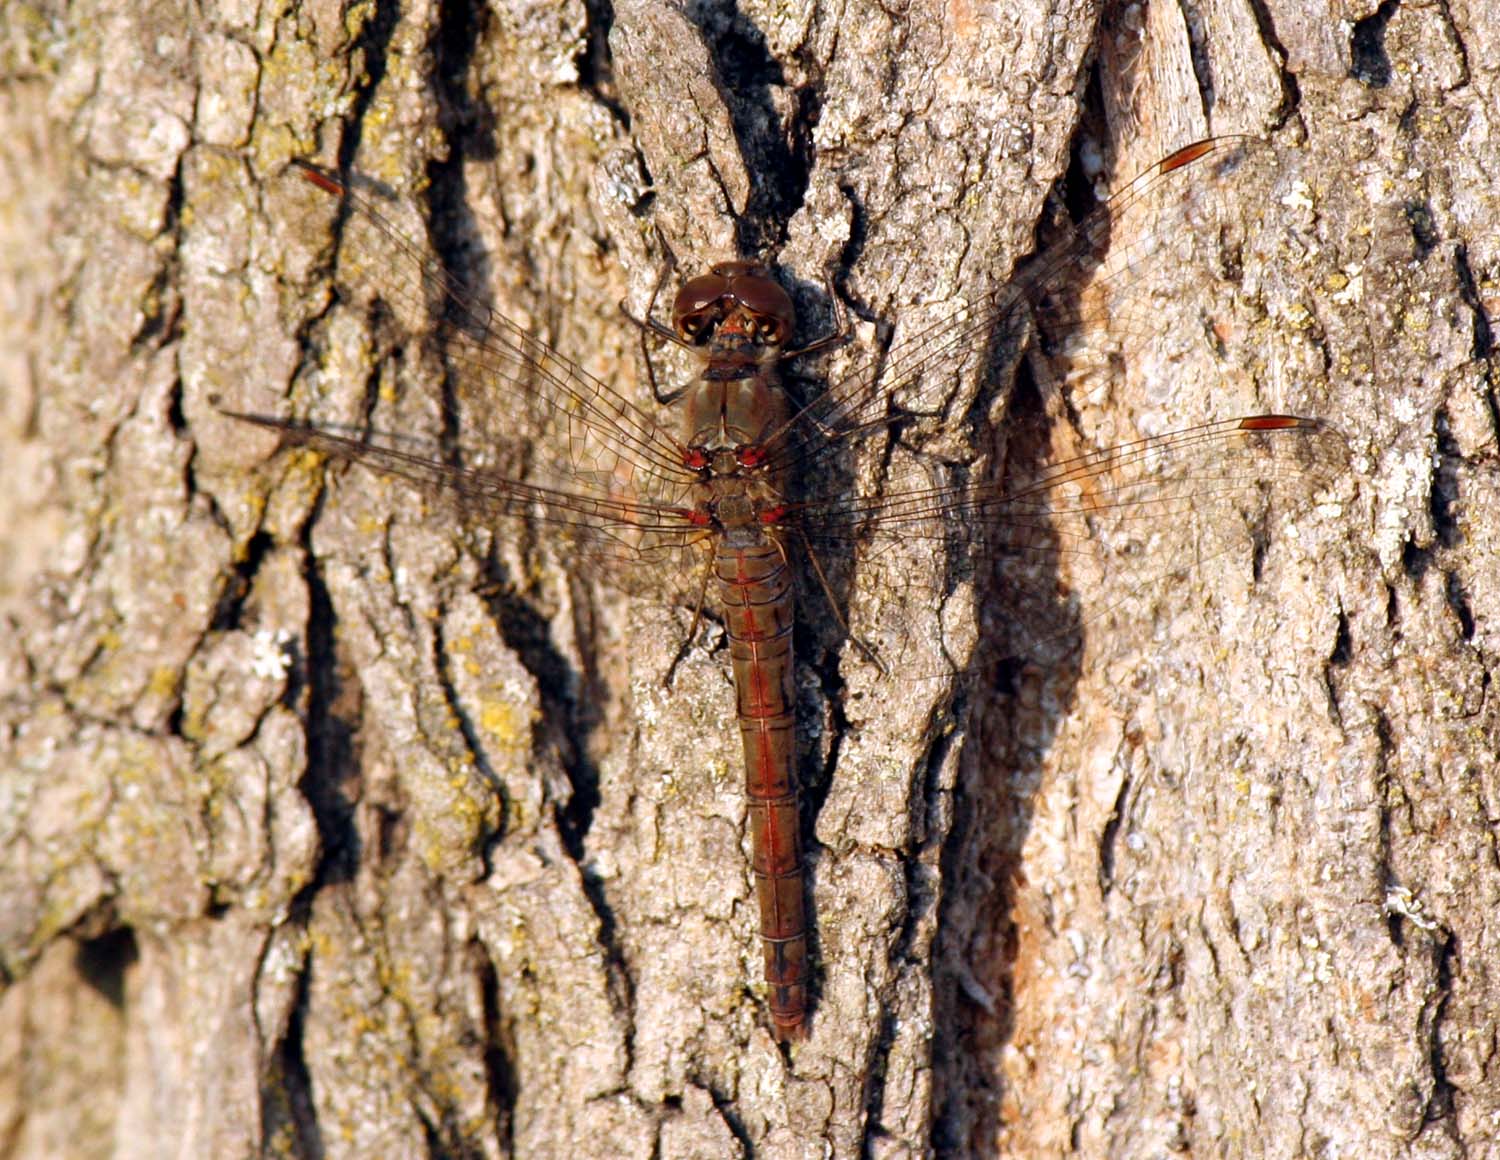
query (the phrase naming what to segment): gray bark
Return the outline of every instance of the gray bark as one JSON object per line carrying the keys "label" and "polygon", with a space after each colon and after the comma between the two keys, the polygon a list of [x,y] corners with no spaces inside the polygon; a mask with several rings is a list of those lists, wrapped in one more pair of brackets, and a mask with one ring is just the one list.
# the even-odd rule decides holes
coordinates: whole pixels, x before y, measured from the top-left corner
{"label": "gray bark", "polygon": [[[610,28],[584,3],[253,8],[7,4],[0,30],[0,395],[7,500],[0,508],[0,965],[0,1142],[18,1156],[317,1156],[1484,1155],[1496,1145],[1500,779],[1497,775],[1497,411],[1489,344],[1500,265],[1495,27],[1483,5],[1160,4],[1100,13],[1096,4],[678,4],[617,0]],[[643,403],[650,398],[622,298],[641,314],[661,270],[657,228],[688,272],[748,247],[773,249],[817,335],[827,266],[860,316],[911,328],[1001,284],[1026,253],[1071,149],[1100,154],[1105,187],[1207,132],[1269,133],[1299,159],[1302,196],[1255,206],[1299,245],[1252,255],[1264,310],[1249,322],[1230,282],[1123,320],[1091,424],[1134,431],[1145,401],[1173,423],[1278,408],[1326,417],[1348,439],[1350,462],[1318,507],[1264,534],[1257,557],[1226,550],[1081,620],[1082,652],[1056,667],[975,665],[964,679],[934,676],[977,600],[981,659],[1005,651],[995,587],[962,588],[912,621],[913,679],[884,679],[851,650],[804,672],[817,1004],[810,1041],[783,1053],[765,1028],[728,662],[699,648],[672,667],[688,616],[560,571],[544,543],[494,542],[404,486],[285,453],[211,404],[350,424],[372,403],[383,427],[440,436],[432,357],[327,285],[334,210],[280,179],[289,158],[338,159],[430,211],[451,256],[504,312]],[[915,548],[858,581],[848,608],[854,632],[879,638],[887,606],[942,581]],[[870,351],[870,325],[830,373]],[[1075,373],[1033,356],[1032,376]],[[1185,336],[1163,360],[1152,334]]]}

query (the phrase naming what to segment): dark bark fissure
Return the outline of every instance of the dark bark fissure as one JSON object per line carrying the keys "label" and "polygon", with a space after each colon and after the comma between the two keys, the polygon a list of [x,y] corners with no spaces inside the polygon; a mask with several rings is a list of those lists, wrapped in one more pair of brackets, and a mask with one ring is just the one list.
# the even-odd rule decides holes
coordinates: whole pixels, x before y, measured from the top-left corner
{"label": "dark bark fissure", "polygon": [[1430,202],[1424,199],[1407,202],[1405,209],[1405,214],[1413,239],[1415,250],[1414,255],[1417,261],[1425,261],[1441,240],[1436,227]]}
{"label": "dark bark fissure", "polygon": [[[159,234],[172,239],[170,251],[157,267],[153,278],[142,299],[143,312],[140,325],[130,338],[131,356],[139,357],[150,351],[165,348],[179,339],[182,304],[179,289],[182,277],[181,261],[183,190],[182,169],[180,163],[168,183],[164,220]],[[180,382],[175,390],[170,412],[173,429],[179,435],[186,434],[187,427],[180,410]]]}
{"label": "dark bark fissure", "polygon": [[313,519],[304,526],[305,580],[309,596],[306,727],[308,766],[298,786],[316,817],[322,852],[315,880],[305,891],[352,880],[359,864],[361,841],[355,816],[355,802],[360,774],[358,727],[362,697],[338,645],[336,612],[310,541]]}
{"label": "dark bark fissure", "polygon": [[312,1092],[312,1079],[305,1053],[306,1020],[310,999],[310,963],[304,958],[297,975],[297,987],[283,1038],[267,1056],[271,1063],[270,1073],[263,1078],[261,1085],[261,1117],[263,1137],[267,1142],[280,1136],[284,1125],[290,1125],[295,1141],[292,1152],[299,1160],[321,1160],[326,1155],[322,1139],[322,1131]]}
{"label": "dark bark fissure", "polygon": [[[1247,0],[1247,8],[1255,24],[1259,39],[1278,60],[1284,61],[1288,59],[1289,53],[1283,38],[1277,30],[1271,6],[1264,0]],[[1298,76],[1293,70],[1282,68],[1277,73],[1281,97],[1280,106],[1277,110],[1277,122],[1283,122],[1302,106],[1303,99]]]}
{"label": "dark bark fissure", "polygon": [[514,1152],[514,1134],[513,1113],[519,1094],[519,1079],[515,1064],[515,1046],[500,1000],[500,983],[486,946],[476,943],[470,950],[477,978],[478,990],[483,1006],[484,1062],[490,1101],[495,1114],[498,1143],[507,1155]]}
{"label": "dark bark fissure", "polygon": [[1476,628],[1475,617],[1461,577],[1457,571],[1445,570],[1445,595],[1450,609],[1458,622],[1461,640],[1472,641]]}
{"label": "dark bark fissure", "polygon": [[[1373,715],[1373,728],[1378,744],[1376,755],[1377,764],[1371,779],[1376,797],[1377,831],[1374,864],[1382,880],[1378,885],[1382,892],[1399,883],[1394,857],[1395,841],[1392,822],[1394,812],[1400,806],[1397,797],[1401,791],[1392,774],[1389,756],[1392,750],[1390,722],[1378,708]],[[1386,914],[1387,933],[1393,945],[1399,950],[1404,948],[1404,933],[1398,916],[1388,908]]]}
{"label": "dark bark fissure", "polygon": [[113,1006],[123,1010],[126,1003],[126,976],[139,959],[139,949],[133,928],[121,925],[92,938],[86,938],[78,943],[75,958],[79,977],[98,992]]}
{"label": "dark bark fissure", "polygon": [[1334,642],[1322,669],[1322,678],[1329,712],[1336,726],[1342,731],[1346,729],[1342,704],[1343,695],[1342,686],[1345,675],[1353,661],[1353,646],[1349,614],[1341,602],[1338,608]]}
{"label": "dark bark fissure", "polygon": [[611,0],[583,0],[586,15],[585,46],[577,60],[580,88],[609,111],[628,134],[631,124],[630,110],[620,102],[615,85],[614,66],[608,43],[610,31],[614,23],[614,10]]}
{"label": "dark bark fissure", "polygon": [[1460,488],[1460,468],[1463,464],[1463,455],[1452,432],[1449,413],[1445,405],[1434,414],[1434,466],[1428,504],[1435,542],[1440,549],[1453,549],[1459,545],[1462,535],[1455,511],[1464,501]]}
{"label": "dark bark fissure", "polygon": [[891,1011],[882,1009],[880,1016],[879,1030],[873,1041],[864,1067],[865,1087],[864,1094],[865,1124],[861,1147],[861,1160],[867,1160],[875,1154],[876,1145],[890,1135],[882,1122],[887,1092],[887,1065],[897,1034],[895,1019]]}
{"label": "dark bark fissure", "polygon": [[[785,84],[784,68],[771,52],[761,31],[739,14],[732,0],[724,0],[716,6],[703,5],[688,15],[695,21],[714,66],[716,83],[732,121],[734,134],[751,181],[750,196],[744,213],[736,223],[738,252],[750,256],[773,250],[785,241],[787,223],[802,204],[810,179],[811,135],[814,126],[794,120],[784,126],[771,99],[771,87]],[[802,90],[800,103],[810,109],[808,90]]]}
{"label": "dark bark fissure", "polygon": [[342,174],[349,171],[357,155],[364,122],[377,96],[386,71],[388,53],[401,18],[400,0],[376,0],[373,17],[362,25],[353,45],[351,55],[360,54],[364,64],[364,75],[355,84],[354,99],[350,113],[342,122],[347,131],[340,138],[336,166]]}
{"label": "dark bark fissure", "polygon": [[[1469,310],[1473,321],[1473,358],[1478,363],[1490,364],[1495,351],[1495,332],[1485,306],[1485,301],[1476,284],[1467,246],[1460,240],[1454,250],[1455,268],[1462,300]],[[1500,411],[1491,382],[1486,394],[1489,405],[1492,429],[1500,430]]]}
{"label": "dark bark fissure", "polygon": [[[881,1015],[879,1033],[874,1039],[864,1062],[866,1125],[862,1156],[873,1155],[878,1142],[892,1135],[883,1123],[887,1073],[898,1030],[894,1013],[885,1008]],[[890,953],[892,961],[904,967],[914,961],[913,948],[923,919],[933,906],[941,906],[947,895],[934,895],[928,870],[920,858],[921,850],[900,853],[905,885],[906,904],[899,933]],[[953,756],[954,747],[964,744],[968,736],[967,730],[944,728],[941,718],[933,723],[933,736],[925,748],[920,793],[913,794],[910,809],[931,811],[937,803],[942,769]],[[916,818],[914,828],[922,836],[922,844],[944,846],[949,835],[933,835],[930,818]],[[966,721],[966,706],[961,697],[946,716],[949,721]]]}
{"label": "dark bark fissure", "polygon": [[1400,0],[1384,0],[1374,13],[1356,22],[1350,36],[1350,77],[1371,88],[1384,88],[1392,84],[1393,68],[1384,42],[1387,26],[1400,7]]}
{"label": "dark bark fissure", "polygon": [[1429,934],[1433,964],[1434,982],[1432,993],[1424,1004],[1421,1014],[1421,1027],[1426,1039],[1431,1086],[1423,1108],[1423,1127],[1440,1124],[1443,1136],[1462,1149],[1464,1141],[1459,1129],[1456,1103],[1459,1092],[1449,1079],[1443,1038],[1445,1017],[1453,992],[1453,979],[1455,963],[1459,958],[1457,938],[1451,931],[1440,929]]}
{"label": "dark bark fissure", "polygon": [[1401,563],[1403,574],[1411,581],[1414,588],[1420,585],[1433,561],[1433,552],[1431,548],[1420,544],[1413,539],[1408,539],[1403,545]]}
{"label": "dark bark fissure", "polygon": [[753,1159],[758,1155],[754,1136],[745,1124],[736,1102],[729,1094],[719,1089],[716,1085],[700,1080],[704,1084],[717,1114],[722,1117],[724,1125],[743,1151],[745,1157]]}
{"label": "dark bark fissure", "polygon": [[1117,842],[1121,828],[1128,814],[1130,796],[1134,787],[1133,779],[1128,774],[1121,778],[1112,809],[1098,839],[1098,879],[1102,896],[1107,898],[1113,889],[1115,862],[1117,854]]}
{"label": "dark bark fissure", "polygon": [[[487,288],[491,285],[492,263],[477,239],[477,230],[466,194],[464,172],[467,160],[493,159],[497,152],[495,111],[471,94],[473,56],[488,23],[485,11],[466,0],[447,0],[439,6],[438,23],[429,46],[432,65],[430,79],[438,98],[438,122],[447,147],[442,157],[428,160],[427,226],[430,239],[445,280],[460,289],[465,301],[461,319],[446,317],[453,309],[446,303],[435,307],[434,327],[440,334],[448,325],[467,330],[492,307]],[[462,465],[465,413],[452,365],[445,358],[439,388],[441,396],[439,441],[445,462]]]}
{"label": "dark bark fissure", "polygon": [[[455,683],[452,668],[453,653],[442,627],[442,617],[448,610],[440,606],[435,623],[432,644],[432,663],[446,707],[451,714],[476,769],[495,795],[500,805],[502,818],[509,805],[502,780],[490,761],[477,724],[471,717]],[[504,840],[503,826],[487,838],[490,844]],[[486,863],[486,872],[491,868]]]}
{"label": "dark bark fissure", "polygon": [[260,530],[252,534],[238,559],[234,561],[232,569],[226,576],[215,610],[207,628],[210,633],[229,632],[243,627],[245,604],[251,593],[254,581],[274,545],[272,537],[266,531]]}
{"label": "dark bark fissure", "polygon": [[[497,113],[471,87],[475,81],[472,72],[476,49],[493,35],[493,17],[487,7],[472,0],[443,0],[438,9],[438,22],[429,46],[433,64],[431,79],[438,98],[438,122],[448,147],[445,159],[428,163],[435,193],[448,195],[442,208],[450,211],[463,206],[459,181],[464,160],[493,160],[497,155]],[[434,216],[439,216],[435,197]]]}
{"label": "dark bark fissure", "polygon": [[1212,59],[1207,40],[1207,34],[1202,15],[1192,0],[1182,0],[1181,7],[1188,36],[1190,57],[1202,107],[1210,117],[1217,102],[1217,93]]}

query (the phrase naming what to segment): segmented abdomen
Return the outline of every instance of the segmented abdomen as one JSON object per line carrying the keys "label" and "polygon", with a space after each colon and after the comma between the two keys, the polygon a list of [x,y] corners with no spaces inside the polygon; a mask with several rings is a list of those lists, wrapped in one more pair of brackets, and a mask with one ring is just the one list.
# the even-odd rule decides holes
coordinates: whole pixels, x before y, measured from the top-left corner
{"label": "segmented abdomen", "polygon": [[730,640],[746,769],[746,788],[752,836],[752,867],[758,893],[765,968],[773,1024],[779,1039],[801,1038],[806,1014],[808,969],[803,873],[800,853],[793,680],[792,632],[794,613],[790,576],[778,545],[769,542],[750,548],[731,548],[721,544],[715,557],[715,571]]}

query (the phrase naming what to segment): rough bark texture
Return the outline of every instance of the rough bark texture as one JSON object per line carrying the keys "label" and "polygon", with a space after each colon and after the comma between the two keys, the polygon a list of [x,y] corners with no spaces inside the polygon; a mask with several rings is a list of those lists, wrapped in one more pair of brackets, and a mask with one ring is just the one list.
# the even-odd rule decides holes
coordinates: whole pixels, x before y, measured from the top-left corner
{"label": "rough bark texture", "polygon": [[[730,4],[584,3],[53,6],[12,2],[0,28],[0,417],[7,500],[0,508],[0,729],[0,1147],[6,1156],[1225,1156],[1479,1156],[1500,1148],[1500,777],[1496,773],[1500,478],[1488,316],[1500,300],[1500,40],[1484,3],[1176,3],[1101,10],[1093,3]],[[403,487],[285,455],[209,403],[349,422],[376,405],[388,426],[441,435],[428,360],[326,289],[333,211],[275,181],[289,157],[338,159],[433,208],[436,236],[509,314],[644,400],[645,380],[618,299],[642,312],[660,270],[659,228],[684,267],[771,247],[817,321],[826,266],[861,317],[902,322],[1000,283],[1031,246],[1046,197],[1074,150],[1106,161],[1105,184],[1206,132],[1269,132],[1303,146],[1306,196],[1277,207],[1303,229],[1267,326],[1165,376],[1175,421],[1282,406],[1331,419],[1354,452],[1333,501],[1249,558],[1227,552],[1087,628],[1072,664],[891,684],[850,656],[803,681],[818,997],[811,1040],[785,1053],[765,1030],[732,698],[722,656],[693,650],[663,686],[687,620],[677,611],[563,578],[540,551],[463,534]],[[1162,391],[1162,367],[1129,355],[1105,408]],[[1218,304],[1164,301],[1157,325],[1209,340]],[[850,602],[857,632],[890,594],[867,587]]]}

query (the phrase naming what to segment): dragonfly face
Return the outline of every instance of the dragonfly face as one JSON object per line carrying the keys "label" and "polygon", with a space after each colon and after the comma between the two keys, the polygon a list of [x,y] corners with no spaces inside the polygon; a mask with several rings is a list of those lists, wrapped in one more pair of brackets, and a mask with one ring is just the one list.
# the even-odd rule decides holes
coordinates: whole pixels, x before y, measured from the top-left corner
{"label": "dragonfly face", "polygon": [[785,290],[772,278],[768,269],[758,262],[738,260],[716,264],[708,274],[693,278],[682,287],[673,304],[673,325],[681,337],[697,346],[709,343],[716,337],[734,336],[736,343],[761,345],[774,357],[791,336],[795,323],[795,309]]}

